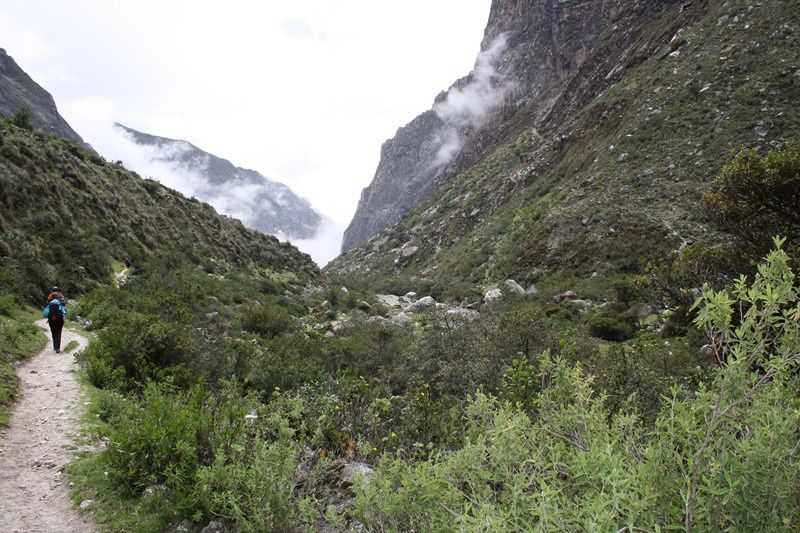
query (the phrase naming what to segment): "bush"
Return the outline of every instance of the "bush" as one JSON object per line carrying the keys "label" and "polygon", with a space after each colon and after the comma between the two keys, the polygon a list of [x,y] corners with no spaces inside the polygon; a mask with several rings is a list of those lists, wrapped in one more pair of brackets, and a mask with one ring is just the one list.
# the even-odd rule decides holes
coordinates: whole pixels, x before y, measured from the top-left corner
{"label": "bush", "polygon": [[592,336],[608,341],[621,342],[628,340],[635,336],[636,332],[636,327],[626,321],[614,316],[606,316],[600,315],[592,318],[588,323],[589,330]]}
{"label": "bush", "polygon": [[241,317],[242,325],[245,330],[270,337],[276,336],[289,331],[291,324],[291,318],[289,314],[283,307],[271,302],[261,305],[251,305],[246,307]]}
{"label": "bush", "polygon": [[92,383],[100,388],[114,387],[129,391],[141,388],[147,381],[179,376],[184,384],[198,378],[188,375],[189,368],[181,365],[190,361],[189,353],[193,353],[195,341],[189,333],[181,331],[174,323],[169,323],[154,316],[131,311],[119,311],[95,340],[79,357],[79,361],[83,364]]}
{"label": "bush", "polygon": [[30,114],[27,109],[19,109],[10,120],[11,124],[19,128],[31,131],[33,127]]}
{"label": "bush", "polygon": [[[788,529],[800,521],[800,494],[797,490],[797,472],[800,467],[800,383],[798,379],[800,335],[796,321],[800,313],[800,295],[784,251],[771,252],[750,286],[740,279],[732,294],[705,289],[698,305],[698,325],[707,330],[726,362],[711,383],[691,395],[674,386],[650,432],[628,408],[611,415],[602,396],[595,395],[584,371],[546,353],[538,358],[536,379],[542,387],[533,400],[533,417],[482,393],[471,401],[463,420],[467,432],[462,445],[416,464],[398,456],[385,455],[372,479],[357,488],[355,516],[367,529],[389,531],[455,529],[460,530],[520,530],[532,528],[547,530],[612,531],[641,529],[740,530],[759,523]],[[734,309],[744,310],[737,321]]]}
{"label": "bush", "polygon": [[800,250],[800,142],[796,142],[785,149],[771,151],[762,156],[754,150],[742,150],[731,157],[715,180],[715,188],[706,195],[706,209],[711,219],[721,229],[733,235],[739,244],[756,258],[767,251],[771,236],[779,234],[788,238],[788,250],[795,258]]}

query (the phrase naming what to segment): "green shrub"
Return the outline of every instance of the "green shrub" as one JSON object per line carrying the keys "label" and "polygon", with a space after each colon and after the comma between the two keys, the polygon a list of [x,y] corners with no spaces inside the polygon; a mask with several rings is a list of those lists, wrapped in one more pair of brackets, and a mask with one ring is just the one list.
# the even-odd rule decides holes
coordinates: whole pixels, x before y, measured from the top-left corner
{"label": "green shrub", "polygon": [[291,318],[289,314],[283,307],[271,302],[261,305],[251,305],[246,307],[241,315],[242,326],[248,331],[271,337],[287,332],[291,326]]}
{"label": "green shrub", "polygon": [[13,116],[10,120],[11,124],[19,128],[31,131],[33,130],[33,126],[31,122],[31,118],[30,114],[27,109],[19,109]]}
{"label": "green shrub", "polygon": [[630,323],[615,316],[598,315],[589,320],[588,327],[590,332],[593,336],[607,341],[622,342],[635,336],[636,332],[636,328]]}
{"label": "green shrub", "polygon": [[740,279],[732,294],[705,289],[698,303],[698,325],[707,330],[725,361],[711,383],[690,394],[675,386],[662,407],[652,430],[647,430],[634,412],[624,408],[611,415],[602,396],[596,395],[582,369],[545,353],[537,361],[540,390],[532,400],[533,417],[493,398],[479,394],[470,402],[463,421],[467,432],[462,445],[421,462],[411,462],[399,456],[385,455],[373,477],[356,489],[355,516],[368,529],[386,531],[454,529],[464,531],[537,529],[595,531],[683,529],[688,530],[737,530],[767,526],[788,530],[800,521],[800,494],[797,490],[797,472],[800,467],[800,383],[796,376],[800,366],[799,293],[785,253],[780,250],[771,253],[750,285]]}

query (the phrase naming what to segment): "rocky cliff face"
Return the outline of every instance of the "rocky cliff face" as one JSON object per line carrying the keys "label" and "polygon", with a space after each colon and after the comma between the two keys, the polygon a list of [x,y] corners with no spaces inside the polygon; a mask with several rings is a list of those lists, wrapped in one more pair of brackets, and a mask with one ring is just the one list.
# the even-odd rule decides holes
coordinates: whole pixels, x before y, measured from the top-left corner
{"label": "rocky cliff face", "polygon": [[[495,0],[483,45],[484,53],[504,38],[503,52],[495,54],[483,86],[470,81],[482,77],[474,72],[437,99],[434,109],[418,118],[386,144],[375,181],[366,189],[345,243],[347,252],[326,268],[333,274],[356,274],[362,279],[419,278],[444,286],[480,287],[509,277],[528,282],[547,272],[579,276],[639,271],[651,258],[662,257],[689,242],[714,238],[702,209],[702,195],[731,150],[744,146],[765,149],[781,147],[796,137],[800,115],[800,13],[793,1],[753,2],[746,0],[675,1],[623,0],[608,2]],[[442,152],[444,132],[455,132],[455,150]],[[469,99],[476,93],[490,98]]]}
{"label": "rocky cliff face", "polygon": [[351,249],[399,219],[433,191],[476,162],[482,154],[512,133],[508,125],[522,109],[539,119],[545,117],[585,62],[595,51],[595,45],[621,11],[635,9],[661,11],[678,2],[569,1],[533,0],[494,0],[480,52],[472,72],[436,98],[433,107],[399,130],[395,138],[384,143],[379,165],[372,183],[363,191],[356,214],[344,236],[343,251]]}
{"label": "rocky cliff face", "polygon": [[163,164],[168,171],[182,175],[182,183],[192,190],[182,190],[214,205],[223,212],[240,219],[248,226],[264,233],[291,238],[305,239],[313,237],[323,219],[311,206],[308,201],[300,197],[284,184],[270,180],[254,170],[237,167],[227,160],[204,151],[186,141],[166,138],[148,134],[117,124],[118,128],[134,143],[149,148],[148,157],[154,162]]}
{"label": "rocky cliff face", "polygon": [[23,109],[29,112],[33,126],[39,130],[68,139],[83,143],[81,138],[60,115],[52,96],[19,67],[12,57],[7,54],[5,50],[0,48],[0,116],[9,117]]}

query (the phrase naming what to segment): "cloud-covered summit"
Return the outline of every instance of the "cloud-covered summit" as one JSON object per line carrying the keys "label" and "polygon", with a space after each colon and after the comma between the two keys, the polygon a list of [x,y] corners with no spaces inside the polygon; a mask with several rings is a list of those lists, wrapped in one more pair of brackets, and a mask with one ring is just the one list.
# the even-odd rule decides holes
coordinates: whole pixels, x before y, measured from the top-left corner
{"label": "cloud-covered summit", "polygon": [[143,151],[142,158],[147,165],[145,172],[151,177],[188,195],[209,203],[222,213],[239,219],[253,229],[287,239],[310,239],[316,234],[322,220],[322,216],[313,209],[308,201],[295,194],[288,186],[265,177],[256,171],[235,166],[229,161],[206,152],[186,141],[161,137],[141,132],[117,123],[116,130]]}

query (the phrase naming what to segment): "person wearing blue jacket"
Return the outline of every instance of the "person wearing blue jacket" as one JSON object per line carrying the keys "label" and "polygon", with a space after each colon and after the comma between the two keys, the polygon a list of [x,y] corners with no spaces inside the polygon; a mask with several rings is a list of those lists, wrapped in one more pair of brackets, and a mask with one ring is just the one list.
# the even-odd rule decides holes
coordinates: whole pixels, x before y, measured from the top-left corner
{"label": "person wearing blue jacket", "polygon": [[67,313],[67,309],[59,299],[52,299],[44,309],[43,316],[48,319],[48,324],[51,331],[53,341],[53,345],[56,353],[60,353],[62,331]]}

